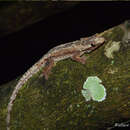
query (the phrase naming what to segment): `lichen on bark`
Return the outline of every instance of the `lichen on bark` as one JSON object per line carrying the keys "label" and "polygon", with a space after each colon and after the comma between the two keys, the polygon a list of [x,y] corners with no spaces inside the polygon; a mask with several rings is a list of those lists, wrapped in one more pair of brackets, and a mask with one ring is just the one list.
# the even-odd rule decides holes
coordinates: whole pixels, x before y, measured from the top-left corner
{"label": "lichen on bark", "polygon": [[[19,92],[16,99],[14,103],[13,109],[11,113],[11,130],[15,130],[19,129],[23,130],[28,129],[30,130],[35,129],[41,130],[46,129],[46,130],[69,129],[90,129],[95,130],[105,128],[114,125],[115,122],[120,122],[123,120],[130,120],[130,81],[129,83],[130,75],[128,72],[130,71],[130,46],[126,47],[122,41],[123,34],[123,30],[118,26],[113,28],[108,30],[98,35],[104,36],[106,40],[105,44],[96,50],[89,54],[85,54],[87,61],[85,65],[76,62],[70,59],[63,60],[57,63],[53,68],[48,80],[46,80],[41,76],[42,70],[31,78]],[[107,92],[107,96],[105,100],[101,102],[91,101],[86,102],[83,97],[81,92],[85,79],[90,76],[97,76],[101,79],[103,84],[105,87]],[[111,44],[115,44],[120,42],[120,46],[119,50],[112,53],[113,58],[111,59],[105,55],[105,48],[110,42],[111,40]],[[7,107],[7,103],[4,108],[0,108],[0,114],[2,113],[1,111]],[[5,129],[3,124],[2,130]],[[0,118],[0,124],[2,121]]]}

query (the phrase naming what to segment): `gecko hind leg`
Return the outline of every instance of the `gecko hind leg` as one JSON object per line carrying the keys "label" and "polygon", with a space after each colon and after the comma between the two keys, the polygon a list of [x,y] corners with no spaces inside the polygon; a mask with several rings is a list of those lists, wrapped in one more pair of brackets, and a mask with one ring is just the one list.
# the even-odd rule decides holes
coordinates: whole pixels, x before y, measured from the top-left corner
{"label": "gecko hind leg", "polygon": [[74,60],[83,64],[87,63],[86,62],[86,56],[82,56],[83,54],[83,52],[78,52],[71,57],[72,59],[73,60]]}
{"label": "gecko hind leg", "polygon": [[47,62],[47,66],[44,68],[43,75],[44,75],[46,80],[48,80],[48,77],[51,72],[51,70],[54,65],[54,60],[53,59],[49,59]]}

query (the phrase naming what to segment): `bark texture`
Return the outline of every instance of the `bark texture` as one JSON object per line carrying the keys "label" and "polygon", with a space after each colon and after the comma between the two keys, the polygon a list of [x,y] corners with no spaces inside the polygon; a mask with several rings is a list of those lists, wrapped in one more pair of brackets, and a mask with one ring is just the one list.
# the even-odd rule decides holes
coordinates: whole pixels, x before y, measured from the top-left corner
{"label": "bark texture", "polygon": [[15,32],[29,26],[46,18],[49,16],[53,15],[57,13],[60,13],[71,8],[75,6],[78,2],[73,3],[71,2],[67,3],[63,2],[59,3],[50,1],[42,2],[29,2],[28,5],[25,1],[23,2],[18,2],[14,1],[16,2],[8,2],[0,3],[0,37],[4,36],[11,33]]}

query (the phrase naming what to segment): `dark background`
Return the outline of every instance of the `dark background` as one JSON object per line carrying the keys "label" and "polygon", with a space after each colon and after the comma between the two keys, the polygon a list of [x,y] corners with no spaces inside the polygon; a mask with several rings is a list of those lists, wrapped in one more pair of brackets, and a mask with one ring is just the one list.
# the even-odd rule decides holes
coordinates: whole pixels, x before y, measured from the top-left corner
{"label": "dark background", "polygon": [[29,68],[38,60],[50,49],[55,46],[60,44],[76,40],[82,37],[90,36],[96,33],[99,33],[103,31],[119,24],[125,21],[126,20],[130,19],[130,3],[114,2],[110,3],[106,2],[105,3],[97,2],[98,3],[91,2],[87,2],[89,3],[84,3],[80,4],[73,8],[59,14],[51,16],[44,20],[34,24],[26,28],[21,31],[11,34],[2,38],[0,38],[0,84],[2,84],[14,79],[20,75],[21,75]]}

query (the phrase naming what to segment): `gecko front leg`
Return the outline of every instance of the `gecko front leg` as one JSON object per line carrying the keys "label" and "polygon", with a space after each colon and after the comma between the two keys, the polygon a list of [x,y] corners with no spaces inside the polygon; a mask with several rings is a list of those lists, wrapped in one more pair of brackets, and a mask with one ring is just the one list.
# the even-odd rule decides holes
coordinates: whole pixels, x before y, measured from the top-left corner
{"label": "gecko front leg", "polygon": [[84,64],[86,63],[86,57],[85,56],[81,56],[85,53],[83,52],[76,52],[71,58],[71,59],[81,63]]}
{"label": "gecko front leg", "polygon": [[[51,72],[52,67],[54,66],[54,59],[50,57],[51,58],[46,59],[46,67],[44,68],[43,75],[44,75],[46,80],[48,80],[48,77]],[[71,59],[81,63],[84,64],[86,63],[86,57],[85,56],[81,56],[85,53],[83,52],[78,52],[80,51],[76,52],[72,55],[74,56],[71,56]]]}

